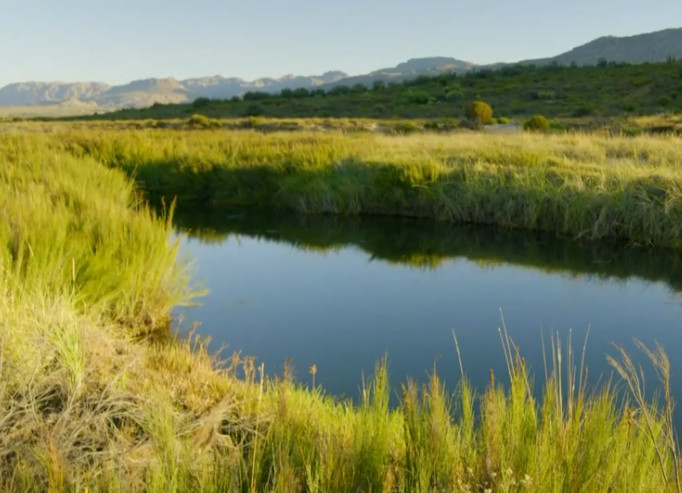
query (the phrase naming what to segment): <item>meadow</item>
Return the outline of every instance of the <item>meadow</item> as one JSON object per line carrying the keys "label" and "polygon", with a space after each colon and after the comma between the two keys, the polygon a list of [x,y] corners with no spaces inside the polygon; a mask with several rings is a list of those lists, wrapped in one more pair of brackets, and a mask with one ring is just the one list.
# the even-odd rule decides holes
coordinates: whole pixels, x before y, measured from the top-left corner
{"label": "meadow", "polygon": [[[0,488],[4,491],[586,491],[680,491],[682,478],[669,392],[669,362],[661,348],[642,348],[662,380],[659,400],[644,393],[639,372],[626,353],[614,348],[615,381],[592,387],[572,341],[548,340],[543,397],[534,398],[524,360],[503,326],[499,354],[507,362],[507,375],[491,375],[488,389],[477,391],[468,384],[462,367],[457,393],[447,396],[436,367],[424,388],[408,381],[401,389],[388,389],[386,361],[379,362],[374,377],[362,383],[361,403],[356,406],[326,395],[314,382],[316,368],[310,368],[311,386],[294,380],[287,366],[278,378],[266,378],[263,367],[238,354],[226,362],[208,354],[200,338],[178,341],[169,335],[170,307],[195,301],[202,291],[191,283],[191,264],[179,257],[172,224],[173,202],[194,207],[262,207],[307,213],[404,215],[511,228],[529,228],[589,239],[612,238],[633,243],[680,246],[680,143],[672,137],[616,137],[577,135],[492,136],[477,134],[391,136],[366,133],[286,132],[117,128],[106,124],[87,129],[71,125],[24,124],[0,130]],[[391,391],[401,394],[399,407],[388,406]],[[147,199],[166,205],[160,214],[148,206]]]}

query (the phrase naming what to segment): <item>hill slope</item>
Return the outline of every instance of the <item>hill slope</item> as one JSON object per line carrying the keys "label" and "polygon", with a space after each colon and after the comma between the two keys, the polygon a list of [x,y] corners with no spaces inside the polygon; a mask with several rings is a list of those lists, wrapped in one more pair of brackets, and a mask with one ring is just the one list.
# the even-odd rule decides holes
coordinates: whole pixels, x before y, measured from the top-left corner
{"label": "hill slope", "polygon": [[89,101],[94,99],[101,95],[111,88],[108,84],[93,82],[63,83],[61,82],[23,82],[10,84],[0,88],[0,105],[7,106],[35,105],[46,104],[53,104],[71,100]]}
{"label": "hill slope", "polygon": [[596,118],[682,112],[682,60],[659,63],[641,64],[612,63],[595,66],[513,65],[492,69],[480,69],[460,74],[441,74],[434,77],[421,77],[398,84],[367,86],[337,86],[325,91],[302,91],[290,94],[253,93],[242,99],[204,101],[188,104],[157,106],[152,108],[112,113],[102,118],[185,118],[194,113],[223,118],[258,116],[282,118],[330,117],[407,118],[449,118],[451,125],[464,116],[465,108],[474,100],[483,100],[492,105],[496,116],[523,118],[533,114],[542,114],[551,118],[585,117]]}
{"label": "hill slope", "polygon": [[649,33],[625,37],[608,36],[602,37],[551,58],[535,60],[529,60],[521,63],[529,63],[542,64],[555,62],[561,65],[569,65],[573,63],[580,65],[595,65],[601,61],[634,63],[657,62],[663,62],[670,58],[682,59],[682,28],[675,28]]}
{"label": "hill slope", "polygon": [[473,63],[448,57],[429,57],[427,58],[420,58],[410,59],[391,68],[386,68],[374,71],[368,74],[344,78],[322,87],[326,89],[341,85],[351,86],[357,84],[362,84],[366,86],[372,85],[374,81],[381,80],[388,83],[393,82],[400,82],[420,76],[433,76],[445,73],[464,73],[477,66]]}

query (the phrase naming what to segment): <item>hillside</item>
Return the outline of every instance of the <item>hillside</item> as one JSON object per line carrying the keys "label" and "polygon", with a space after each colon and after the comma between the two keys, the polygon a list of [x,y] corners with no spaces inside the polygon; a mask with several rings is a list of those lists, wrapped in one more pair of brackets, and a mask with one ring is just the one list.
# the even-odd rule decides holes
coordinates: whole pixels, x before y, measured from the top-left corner
{"label": "hillside", "polygon": [[420,76],[433,76],[445,73],[464,73],[477,66],[476,64],[447,57],[414,58],[393,67],[377,70],[368,74],[344,78],[322,86],[323,88],[328,89],[337,86],[344,85],[351,86],[357,84],[362,84],[368,86],[372,85],[376,81],[380,80],[385,83],[400,82]]}
{"label": "hillside", "polygon": [[59,82],[23,82],[10,84],[0,88],[0,106],[21,106],[51,104],[59,103],[70,100],[91,101],[97,98],[111,88],[108,84],[93,82],[63,83]]}
{"label": "hillside", "polygon": [[554,62],[563,65],[569,65],[573,63],[580,65],[597,65],[600,61],[617,62],[623,62],[636,64],[648,62],[663,62],[669,59],[682,59],[682,28],[677,28],[626,37],[607,36],[602,37],[551,58],[521,62],[525,64],[541,64]]}
{"label": "hillside", "polygon": [[157,105],[153,108],[116,112],[100,118],[185,118],[194,113],[220,118],[254,116],[285,118],[319,117],[418,118],[447,118],[454,124],[463,117],[465,108],[472,100],[482,99],[492,105],[496,116],[519,118],[538,113],[554,118],[585,117],[595,118],[682,112],[682,60],[669,62],[633,65],[613,62],[597,66],[508,66],[493,70],[482,69],[461,74],[447,74],[370,87],[362,85],[336,86],[329,89],[286,91],[276,95],[259,92],[246,93],[243,98],[227,100],[198,100],[191,104]]}

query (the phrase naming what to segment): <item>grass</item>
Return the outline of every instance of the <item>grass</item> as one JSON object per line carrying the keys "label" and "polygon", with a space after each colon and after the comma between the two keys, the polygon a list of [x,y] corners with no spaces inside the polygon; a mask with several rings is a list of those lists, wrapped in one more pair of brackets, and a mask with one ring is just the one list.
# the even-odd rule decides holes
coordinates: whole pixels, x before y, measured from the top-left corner
{"label": "grass", "polygon": [[180,197],[181,203],[226,208],[253,206],[307,213],[394,215],[546,231],[579,238],[598,239],[611,238],[642,244],[678,247],[682,244],[682,174],[679,169],[682,141],[673,137],[615,137],[583,134],[545,135],[492,135],[465,133],[450,135],[395,136],[306,132],[264,134],[252,132],[146,130],[133,132],[104,130],[97,132],[54,133],[45,146],[77,156],[89,156],[106,165],[124,169],[152,199]]}
{"label": "grass", "polygon": [[[508,376],[492,375],[489,387],[479,395],[468,385],[463,368],[458,392],[447,395],[435,367],[427,387],[405,382],[400,407],[390,409],[387,364],[379,362],[374,377],[365,382],[359,406],[335,400],[318,387],[307,389],[284,373],[280,379],[268,379],[249,357],[217,362],[195,338],[182,342],[143,336],[166,328],[169,306],[189,302],[198,293],[188,285],[188,265],[178,261],[169,217],[158,217],[145,206],[124,171],[136,170],[138,181],[146,167],[164,162],[172,170],[195,169],[196,181],[222,176],[215,160],[260,159],[251,166],[299,169],[358,169],[372,177],[373,169],[344,165],[350,153],[361,157],[368,140],[308,135],[276,135],[271,150],[260,135],[113,133],[0,134],[0,489],[7,492],[138,491],[368,491],[679,491],[679,455],[671,420],[669,365],[662,350],[647,351],[662,379],[663,399],[659,405],[640,389],[637,370],[625,354],[616,353],[613,364],[631,390],[631,398],[609,385],[591,389],[573,354],[554,339],[548,352],[550,362],[542,398],[535,400],[523,360],[505,330],[500,332]],[[442,143],[444,156],[454,156],[446,141],[424,141],[394,140],[395,150],[379,147],[376,154],[396,157],[396,167],[385,164],[388,176],[422,180],[411,159],[433,155]],[[674,154],[666,140],[635,140],[632,144],[658,158]],[[560,140],[547,142],[575,152],[598,152],[612,143],[598,140],[585,150]],[[475,138],[469,144],[456,140],[463,157],[479,151]],[[535,146],[539,140],[509,140],[510,146]],[[513,156],[504,148],[486,149],[489,155]],[[169,180],[179,187],[183,181],[171,171]],[[141,185],[152,189],[151,173]]]}

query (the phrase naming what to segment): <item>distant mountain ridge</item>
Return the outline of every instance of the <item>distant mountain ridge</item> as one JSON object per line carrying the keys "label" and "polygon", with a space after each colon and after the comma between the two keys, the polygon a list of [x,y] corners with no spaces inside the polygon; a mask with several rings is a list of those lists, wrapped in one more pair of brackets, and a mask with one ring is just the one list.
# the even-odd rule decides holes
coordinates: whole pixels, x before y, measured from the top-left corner
{"label": "distant mountain ridge", "polygon": [[89,100],[97,97],[107,91],[111,86],[105,83],[93,82],[61,83],[62,82],[21,82],[9,84],[0,89],[0,105],[22,105],[55,104],[70,100]]}
{"label": "distant mountain ridge", "polygon": [[193,100],[198,97],[219,98],[229,98],[250,91],[259,91],[278,92],[285,88],[305,87],[310,88],[324,85],[348,77],[345,73],[338,71],[331,71],[317,76],[302,76],[288,75],[278,79],[272,78],[263,78],[252,81],[246,81],[240,78],[227,78],[219,75],[207,77],[178,80],[174,78],[152,78],[133,81],[122,85],[114,86],[99,82],[78,82],[74,83],[52,82],[24,82],[8,84],[0,89],[0,106],[52,105],[70,101],[92,103],[104,109],[112,109],[124,107],[143,107],[158,103],[179,103]]}
{"label": "distant mountain ridge", "polygon": [[610,62],[625,62],[635,64],[650,62],[663,62],[671,58],[682,59],[682,28],[673,28],[655,32],[624,37],[608,36],[601,37],[571,50],[551,58],[523,61],[519,63],[531,64],[529,63],[542,64],[555,62],[561,65],[569,65],[573,63],[580,65],[595,65],[602,60]]}
{"label": "distant mountain ridge", "polygon": [[[286,88],[318,88],[328,89],[335,86],[360,84],[371,86],[375,81],[398,82],[422,75],[431,76],[449,72],[460,73],[483,68],[493,68],[508,64],[481,65],[448,57],[413,58],[394,67],[377,70],[364,75],[350,76],[340,71],[330,71],[321,75],[305,76],[290,75],[279,78],[263,78],[252,81],[247,81],[237,77],[224,77],[220,75],[180,80],[171,77],[144,79],[117,86],[99,82],[23,82],[8,84],[0,89],[0,106],[66,105],[87,106],[107,110],[129,107],[145,107],[157,103],[182,103],[201,97],[226,99],[252,91],[278,92]],[[682,59],[682,28],[673,28],[655,32],[625,37],[608,36],[599,38],[554,57],[523,61],[518,63],[543,65],[550,63],[588,65],[594,65],[602,60],[620,62],[636,63],[665,61],[670,58]]]}
{"label": "distant mountain ridge", "polygon": [[334,86],[343,85],[351,86],[355,84],[362,84],[370,87],[375,80],[381,80],[385,82],[400,82],[404,80],[414,78],[421,75],[426,76],[433,76],[448,72],[459,73],[464,73],[478,66],[471,62],[464,61],[448,57],[429,57],[423,58],[410,59],[391,68],[385,68],[363,75],[348,77],[326,84],[323,88],[329,88]]}

